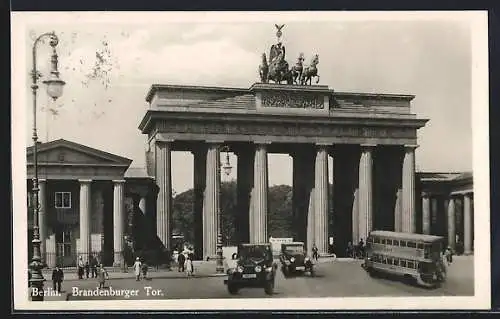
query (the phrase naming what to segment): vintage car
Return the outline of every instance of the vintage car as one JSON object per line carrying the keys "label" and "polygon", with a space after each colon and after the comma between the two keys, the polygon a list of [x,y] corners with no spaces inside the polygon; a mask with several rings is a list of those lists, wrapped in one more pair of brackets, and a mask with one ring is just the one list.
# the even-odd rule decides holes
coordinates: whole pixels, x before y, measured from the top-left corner
{"label": "vintage car", "polygon": [[272,295],[274,291],[275,276],[277,266],[274,262],[270,243],[262,244],[240,244],[236,253],[232,257],[236,262],[227,270],[228,278],[224,281],[230,294],[236,294],[242,288],[264,288],[266,295]]}
{"label": "vintage car", "polygon": [[281,263],[281,269],[285,277],[287,277],[293,274],[303,274],[307,272],[312,276],[314,276],[314,266],[311,259],[307,256],[304,243],[302,242],[292,242],[290,243],[283,243],[281,246],[281,250],[279,258]]}

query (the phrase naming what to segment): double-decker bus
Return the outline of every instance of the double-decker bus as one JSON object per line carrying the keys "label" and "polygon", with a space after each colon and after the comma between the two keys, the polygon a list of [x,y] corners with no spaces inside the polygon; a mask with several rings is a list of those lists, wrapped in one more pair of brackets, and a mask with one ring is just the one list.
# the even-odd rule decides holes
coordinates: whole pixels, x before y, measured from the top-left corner
{"label": "double-decker bus", "polygon": [[446,280],[446,269],[442,257],[442,251],[444,238],[440,236],[384,231],[375,230],[371,232],[366,241],[366,251],[364,268],[372,277],[378,273],[388,273],[415,280],[419,285],[431,288],[436,287]]}

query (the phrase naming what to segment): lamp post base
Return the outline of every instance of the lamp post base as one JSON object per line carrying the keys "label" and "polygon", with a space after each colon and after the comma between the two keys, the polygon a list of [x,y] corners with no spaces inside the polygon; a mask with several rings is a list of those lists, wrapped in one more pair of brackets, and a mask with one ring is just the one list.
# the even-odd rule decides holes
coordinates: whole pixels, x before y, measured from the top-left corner
{"label": "lamp post base", "polygon": [[37,260],[31,261],[30,267],[31,277],[29,281],[30,285],[30,295],[32,301],[44,301],[44,292],[43,288],[45,279],[44,278],[41,270],[43,266],[41,262]]}
{"label": "lamp post base", "polygon": [[218,246],[217,249],[216,269],[216,273],[224,273],[223,256],[222,246]]}

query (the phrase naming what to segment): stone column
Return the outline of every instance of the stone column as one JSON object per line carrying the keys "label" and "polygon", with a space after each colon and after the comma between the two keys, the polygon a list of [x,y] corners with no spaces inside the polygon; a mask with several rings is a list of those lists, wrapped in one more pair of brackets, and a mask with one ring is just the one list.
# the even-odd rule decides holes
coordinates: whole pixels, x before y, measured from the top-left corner
{"label": "stone column", "polygon": [[365,242],[367,237],[372,229],[373,219],[373,213],[372,186],[373,182],[372,177],[372,167],[373,163],[372,154],[375,145],[361,145],[361,152],[359,168],[359,221],[359,237],[357,242],[362,238]]}
{"label": "stone column", "polygon": [[47,228],[47,217],[46,194],[46,179],[39,179],[39,203],[40,207],[39,212],[39,227],[40,245],[41,259],[42,263],[46,263],[46,255],[47,249],[46,251]]}
{"label": "stone column", "polygon": [[203,259],[204,255],[203,244],[204,246],[204,234],[203,211],[204,197],[206,174],[206,155],[207,153],[204,144],[192,152],[193,156],[194,170],[194,202],[193,206],[194,216],[194,248],[196,259]]}
{"label": "stone column", "polygon": [[448,221],[448,244],[454,251],[456,242],[455,216],[455,199],[451,196],[448,201],[447,213]]}
{"label": "stone column", "polygon": [[431,234],[431,212],[429,194],[423,191],[422,196],[422,233],[427,235]]}
{"label": "stone column", "polygon": [[79,180],[80,184],[79,214],[80,240],[80,249],[79,253],[82,257],[84,262],[88,261],[90,250],[90,219],[91,197],[90,188],[91,184],[91,180]]}
{"label": "stone column", "polygon": [[394,231],[397,232],[401,232],[402,226],[402,218],[401,203],[402,191],[399,187],[396,193],[396,198],[394,214]]}
{"label": "stone column", "polygon": [[246,145],[237,151],[238,162],[237,163],[237,204],[238,208],[236,224],[236,234],[238,243],[246,243],[250,242],[249,229],[251,202],[250,194],[253,187],[253,180],[254,154],[253,145]]}
{"label": "stone column", "polygon": [[269,241],[267,234],[267,222],[268,200],[268,164],[267,145],[264,143],[255,143],[254,175],[253,204],[253,209],[249,218],[250,220],[250,243],[264,243]]}
{"label": "stone column", "polygon": [[171,250],[170,244],[171,240],[171,228],[170,221],[171,217],[172,201],[171,170],[171,142],[156,142],[156,163],[157,167],[156,172],[156,179],[159,190],[157,201],[157,219],[156,223],[157,231],[157,235],[167,250]]}
{"label": "stone column", "polygon": [[417,146],[415,145],[405,145],[405,153],[403,162],[402,185],[402,232],[411,233],[416,233],[415,208],[415,155],[414,153]]}
{"label": "stone column", "polygon": [[219,144],[215,143],[210,143],[208,146],[206,162],[206,184],[204,200],[203,215],[203,229],[204,237],[203,246],[203,253],[204,259],[208,258],[215,258],[216,254],[218,217],[220,180],[219,177],[220,168],[219,170],[220,161]]}
{"label": "stone column", "polygon": [[473,224],[472,226],[471,198],[471,194],[467,192],[464,196],[463,207],[464,205],[464,255],[468,255],[472,254],[472,230]]}
{"label": "stone column", "polygon": [[352,213],[352,244],[354,245],[358,243],[360,237],[359,232],[359,187],[354,190],[353,198]]}
{"label": "stone column", "polygon": [[122,266],[124,261],[123,255],[124,245],[124,231],[125,221],[124,210],[125,202],[124,190],[125,180],[113,180],[113,236],[114,266]]}
{"label": "stone column", "polygon": [[328,254],[328,208],[329,204],[328,177],[328,156],[327,145],[318,145],[315,162],[315,189],[314,196],[315,194],[314,207],[314,242],[316,245],[320,254]]}

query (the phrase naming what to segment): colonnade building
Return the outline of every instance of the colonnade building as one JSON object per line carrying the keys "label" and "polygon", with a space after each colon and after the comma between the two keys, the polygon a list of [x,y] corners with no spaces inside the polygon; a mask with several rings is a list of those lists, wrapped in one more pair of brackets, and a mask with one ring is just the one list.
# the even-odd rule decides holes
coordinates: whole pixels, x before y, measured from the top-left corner
{"label": "colonnade building", "polygon": [[[288,154],[293,160],[293,239],[306,242],[308,250],[315,243],[321,255],[328,252],[328,237],[335,237],[335,249],[341,254],[349,241],[356,242],[374,229],[443,235],[454,248],[458,237],[467,254],[473,251],[473,215],[472,174],[415,173],[415,150],[418,146],[417,130],[425,126],[427,119],[420,119],[410,110],[413,96],[390,94],[338,93],[323,85],[280,85],[257,83],[247,89],[191,86],[153,85],[145,98],[150,105],[139,126],[140,131],[147,136],[146,169],[131,168],[131,160],[65,140],[58,140],[39,145],[40,209],[39,221],[43,255],[49,267],[57,263],[65,265],[75,264],[77,254],[88,258],[89,254],[107,252],[107,264],[122,264],[124,246],[130,243],[145,246],[149,245],[168,250],[172,250],[172,151],[188,151],[194,155],[194,245],[197,259],[214,257],[216,253],[221,165],[220,152],[224,149],[234,153],[238,157],[237,174],[238,214],[235,224],[238,242],[260,243],[269,241],[268,220],[268,190],[269,186],[268,155],[275,153]],[[32,147],[27,152],[29,192],[33,172]],[[149,233],[155,237],[138,243],[138,233]],[[329,176],[329,156],[333,165],[333,176]],[[333,227],[329,227],[330,213],[333,217]],[[333,191],[329,190],[329,180],[333,180]]]}

